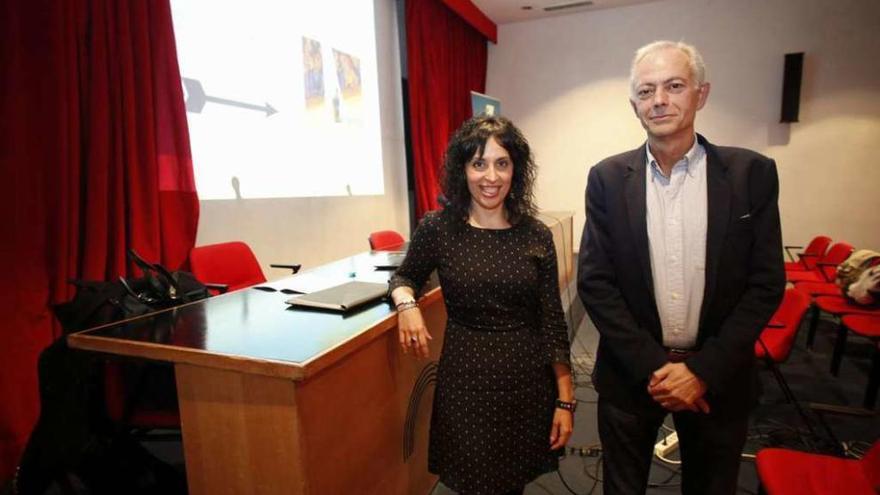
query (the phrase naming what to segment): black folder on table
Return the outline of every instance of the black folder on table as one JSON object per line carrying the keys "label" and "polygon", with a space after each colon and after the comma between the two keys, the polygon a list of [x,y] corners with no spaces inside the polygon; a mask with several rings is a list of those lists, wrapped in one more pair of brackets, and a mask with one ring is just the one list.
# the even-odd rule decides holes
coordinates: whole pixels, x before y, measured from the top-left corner
{"label": "black folder on table", "polygon": [[286,303],[291,305],[342,311],[347,311],[358,306],[381,298],[387,294],[388,288],[387,283],[381,283],[358,281],[352,281],[340,285],[288,299]]}

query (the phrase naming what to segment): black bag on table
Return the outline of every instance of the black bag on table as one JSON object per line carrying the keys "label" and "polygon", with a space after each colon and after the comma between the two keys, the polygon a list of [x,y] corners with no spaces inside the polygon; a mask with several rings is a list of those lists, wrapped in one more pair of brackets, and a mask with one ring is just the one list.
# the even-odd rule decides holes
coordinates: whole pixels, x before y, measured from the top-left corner
{"label": "black bag on table", "polygon": [[[186,494],[186,484],[181,474],[152,455],[124,430],[107,419],[103,393],[103,361],[93,354],[70,349],[67,345],[66,334],[141,315],[208,297],[207,287],[186,271],[170,272],[159,264],[148,263],[130,249],[129,256],[143,271],[143,277],[108,282],[72,281],[77,290],[73,300],[53,307],[65,334],[41,352],[38,364],[41,409],[38,421],[23,453],[13,488],[20,495],[74,494]],[[126,363],[124,371],[127,385],[137,392],[126,397],[126,409],[130,411],[134,401],[157,404],[161,407],[177,407],[173,370],[169,365],[154,363]]]}
{"label": "black bag on table", "polygon": [[147,262],[133,250],[128,250],[129,258],[143,271],[143,276],[135,279],[120,278],[112,282],[72,280],[77,289],[72,301],[55,306],[54,311],[66,334],[77,331],[138,316],[206,298],[210,295],[206,286],[188,272],[182,271],[170,272],[160,264]]}

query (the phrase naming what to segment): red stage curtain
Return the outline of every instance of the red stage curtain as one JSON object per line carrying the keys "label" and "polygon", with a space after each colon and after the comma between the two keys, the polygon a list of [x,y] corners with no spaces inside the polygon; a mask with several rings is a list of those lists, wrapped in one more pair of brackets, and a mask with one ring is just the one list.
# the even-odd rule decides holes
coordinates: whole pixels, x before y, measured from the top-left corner
{"label": "red stage curtain", "polygon": [[129,273],[124,251],[132,246],[145,257],[176,269],[183,263],[195,239],[198,211],[178,65],[168,0],[30,0],[26,2],[2,2],[0,9],[0,153],[3,183],[0,199],[4,220],[2,249],[3,271],[0,313],[4,321],[0,335],[0,482],[10,477],[39,411],[35,362],[40,351],[61,333],[49,307],[72,296],[68,278],[110,279]]}
{"label": "red stage curtain", "polygon": [[405,5],[406,19],[408,77],[409,85],[409,114],[415,178],[417,215],[420,219],[425,213],[438,207],[437,200],[444,152],[450,135],[471,115],[470,91],[484,92],[487,64],[487,39],[443,4],[442,0],[407,0]]}

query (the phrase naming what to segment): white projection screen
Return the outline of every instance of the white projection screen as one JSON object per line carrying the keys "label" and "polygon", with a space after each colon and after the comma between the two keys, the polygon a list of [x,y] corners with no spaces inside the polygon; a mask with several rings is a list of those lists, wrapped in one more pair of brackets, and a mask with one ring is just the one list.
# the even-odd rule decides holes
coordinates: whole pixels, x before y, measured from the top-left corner
{"label": "white projection screen", "polygon": [[362,0],[324,0],[320,1],[260,0],[239,1],[171,0],[172,12],[190,135],[197,191],[201,200],[366,195],[380,195],[384,193],[373,2]]}

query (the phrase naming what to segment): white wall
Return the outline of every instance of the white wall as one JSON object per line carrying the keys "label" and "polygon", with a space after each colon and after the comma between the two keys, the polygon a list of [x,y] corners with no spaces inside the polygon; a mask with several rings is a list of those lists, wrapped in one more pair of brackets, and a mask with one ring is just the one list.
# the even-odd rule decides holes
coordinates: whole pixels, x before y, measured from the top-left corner
{"label": "white wall", "polygon": [[[634,50],[655,39],[683,40],[696,45],[704,56],[712,89],[707,105],[697,116],[697,130],[714,143],[747,147],[777,159],[780,177],[780,203],[784,242],[801,245],[820,232],[862,247],[880,248],[880,6],[877,0],[662,0],[653,3],[499,26],[499,44],[489,46],[487,93],[500,98],[503,112],[522,128],[534,149],[539,167],[537,198],[541,209],[576,211],[574,239],[579,240],[584,218],[584,190],[588,168],[605,157],[636,147],[644,141],[644,133],[628,103],[628,70]],[[805,51],[805,63],[799,123],[779,124],[784,53]]]}
{"label": "white wall", "polygon": [[[397,33],[398,27],[393,0],[374,0],[377,26],[377,65],[379,80],[385,195],[377,196],[202,201],[196,246],[241,239],[251,245],[268,279],[283,277],[286,272],[268,267],[270,263],[302,263],[304,269],[322,264],[369,249],[367,238],[371,231],[393,229],[408,237],[409,228],[400,78],[400,61]],[[332,159],[314,166],[333,166]]]}

